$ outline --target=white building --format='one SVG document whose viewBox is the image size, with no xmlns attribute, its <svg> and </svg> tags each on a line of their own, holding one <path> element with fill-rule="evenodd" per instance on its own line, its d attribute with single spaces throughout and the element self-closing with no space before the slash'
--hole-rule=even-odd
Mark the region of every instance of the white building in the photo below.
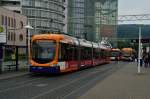
<svg viewBox="0 0 150 99">
<path fill-rule="evenodd" d="M 65 16 L 64 12 L 65 8 L 64 6 L 65 0 L 1 0 L 1 2 L 2 6 L 9 9 L 27 16 L 28 18 L 28 20 L 31 26 L 35 28 L 34 29 L 30 31 L 32 35 L 41 33 L 57 31 L 64 32 L 64 26 L 65 26 L 64 22 Z"/>
<path fill-rule="evenodd" d="M 18 46 L 26 46 L 26 34 L 27 36 L 26 32 L 27 33 L 25 28 L 23 27 L 27 25 L 27 17 L 21 14 L 17 13 L 16 13 L 5 8 L 0 7 L 0 26 L 4 28 L 4 33 L 6 33 L 6 38 L 7 36 L 6 42 L 7 40 L 6 45 L 8 45 L 13 46 L 11 45 Z"/>
</svg>

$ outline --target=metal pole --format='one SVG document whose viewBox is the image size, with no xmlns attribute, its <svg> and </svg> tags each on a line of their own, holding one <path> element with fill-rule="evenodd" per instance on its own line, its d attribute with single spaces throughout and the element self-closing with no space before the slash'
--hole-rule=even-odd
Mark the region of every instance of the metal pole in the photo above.
<svg viewBox="0 0 150 99">
<path fill-rule="evenodd" d="M 0 45 L 0 75 L 2 72 L 2 68 L 3 56 L 3 48 L 1 44 Z"/>
<path fill-rule="evenodd" d="M 29 63 L 30 57 L 30 33 L 29 28 L 27 29 L 28 35 L 28 39 L 27 37 L 28 41 L 28 67 L 30 65 L 30 61 Z"/>
<path fill-rule="evenodd" d="M 141 61 L 141 25 L 139 25 L 139 42 L 138 55 L 138 73 L 141 73 L 141 70 L 140 65 L 143 65 L 139 63 L 141 63 L 142 59 Z"/>
<path fill-rule="evenodd" d="M 28 67 L 30 63 L 29 61 L 30 57 L 30 37 L 31 35 L 29 29 L 33 29 L 33 27 L 29 25 L 29 21 L 27 26 L 24 27 L 27 29 L 27 42 L 28 40 L 27 45 L 28 51 L 27 49 L 28 53 L 27 56 L 28 54 Z"/>
<path fill-rule="evenodd" d="M 16 71 L 18 71 L 18 46 L 16 46 L 15 58 L 16 60 Z"/>
</svg>

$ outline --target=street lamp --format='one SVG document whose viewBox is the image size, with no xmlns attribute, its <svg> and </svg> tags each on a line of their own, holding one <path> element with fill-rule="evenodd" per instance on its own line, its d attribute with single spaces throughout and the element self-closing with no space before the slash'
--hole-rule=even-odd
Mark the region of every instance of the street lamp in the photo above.
<svg viewBox="0 0 150 99">
<path fill-rule="evenodd" d="M 31 35 L 29 30 L 34 29 L 31 25 L 30 27 L 30 24 L 26 25 L 24 28 L 28 29 L 27 30 L 27 45 L 28 51 L 27 49 L 28 55 L 28 67 L 29 65 L 30 53 L 30 37 Z"/>
</svg>

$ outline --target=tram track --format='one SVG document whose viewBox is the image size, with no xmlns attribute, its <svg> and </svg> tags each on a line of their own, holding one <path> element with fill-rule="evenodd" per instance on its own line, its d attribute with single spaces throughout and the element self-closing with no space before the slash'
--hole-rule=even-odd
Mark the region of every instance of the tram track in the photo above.
<svg viewBox="0 0 150 99">
<path fill-rule="evenodd" d="M 76 92 L 76 90 L 81 90 L 79 88 L 83 89 L 82 88 L 83 85 L 88 86 L 85 84 L 90 80 L 88 79 L 92 78 L 90 82 L 89 83 L 95 82 L 94 78 L 95 79 L 99 79 L 95 77 L 98 75 L 101 76 L 101 75 L 110 70 L 112 70 L 113 66 L 112 65 L 114 64 L 108 64 L 106 65 L 99 66 L 92 68 L 91 68 L 76 72 L 64 75 L 48 77 L 43 76 L 39 76 L 39 78 L 35 78 L 31 76 L 31 80 L 25 79 L 29 77 L 26 77 L 21 79 L 25 81 L 18 80 L 21 81 L 13 85 L 9 85 L 9 88 L 4 87 L 1 89 L 0 90 L 0 99 L 6 99 L 4 98 L 5 96 L 3 95 L 8 95 L 9 98 L 13 93 L 14 96 L 10 99 L 17 99 L 14 97 L 16 97 L 15 95 L 19 94 L 21 96 L 17 96 L 17 98 L 18 99 L 42 99 L 43 95 L 44 97 L 44 99 L 49 99 L 50 95 L 54 98 L 53 99 L 65 97 L 64 98 L 68 97 Z M 58 94 L 59 95 L 55 96 L 57 92 Z M 77 86 L 77 87 L 76 89 L 74 86 Z M 10 80 L 5 81 L 6 82 Z M 1 82 L 0 85 L 1 87 Z M 4 83 L 3 81 L 2 83 Z M 78 87 L 77 85 L 79 85 Z M 64 90 L 66 91 L 63 91 Z M 26 97 L 23 97 L 24 96 Z"/>
<path fill-rule="evenodd" d="M 78 90 L 79 90 L 78 88 L 86 87 L 86 86 L 90 83 L 93 83 L 93 80 L 95 80 L 94 81 L 98 79 L 100 77 L 96 77 L 96 79 L 95 76 L 99 75 L 99 76 L 102 74 L 106 74 L 104 73 L 112 69 L 112 65 L 111 67 L 103 68 L 102 70 L 102 68 L 95 70 L 97 71 L 92 72 L 89 74 L 83 77 L 70 82 L 66 84 L 55 88 L 47 91 L 48 92 L 42 93 L 34 97 L 30 98 L 31 99 L 52 99 L 50 98 L 57 99 L 64 99 L 68 97 L 72 94 Z M 108 77 L 108 74 L 113 73 L 111 72 L 107 73 L 106 75 L 102 75 L 103 77 L 101 78 L 105 78 L 107 74 Z M 90 80 L 92 81 L 89 82 L 89 83 L 85 83 L 89 81 L 90 78 L 95 78 Z M 79 83 L 81 82 L 84 84 Z M 117 68 L 113 69 L 116 70 L 116 69 Z M 76 87 L 76 88 L 74 87 L 75 85 Z M 78 86 L 79 85 L 81 86 Z"/>
<path fill-rule="evenodd" d="M 94 80 L 100 77 L 96 77 L 95 79 L 95 75 L 96 76 L 99 74 L 101 74 L 110 70 L 111 69 L 113 68 L 111 67 L 101 70 L 98 71 L 100 72 L 92 72 L 85 76 L 78 79 L 74 79 L 76 80 L 70 82 L 66 84 L 55 88 L 44 93 L 42 93 L 34 97 L 30 98 L 31 99 L 64 99 L 66 98 L 81 88 L 86 86 Z M 88 80 L 91 79 L 90 81 Z M 55 95 L 58 94 L 60 95 Z"/>
<path fill-rule="evenodd" d="M 46 77 L 42 78 L 43 76 L 39 78 L 33 78 L 35 79 L 31 78 L 30 80 L 20 79 L 21 81 L 20 82 L 16 80 L 13 82 L 11 81 L 10 83 L 7 79 L 5 82 L 2 83 L 4 84 L 0 83 L 1 88 L 0 86 L 0 93 L 5 92 L 10 90 L 14 90 L 15 89 L 20 88 L 31 85 L 31 84 L 41 81 L 41 80 L 46 81 L 44 78 Z M 54 78 L 49 78 L 52 79 Z M 83 72 L 83 71 L 82 70 L 82 72 Z M 48 80 L 49 80 L 49 79 L 48 78 Z M 23 80 L 23 81 L 22 82 L 22 80 Z M 6 84 L 6 82 L 7 82 L 7 83 Z M 17 82 L 17 83 L 16 84 L 16 82 Z"/>
</svg>

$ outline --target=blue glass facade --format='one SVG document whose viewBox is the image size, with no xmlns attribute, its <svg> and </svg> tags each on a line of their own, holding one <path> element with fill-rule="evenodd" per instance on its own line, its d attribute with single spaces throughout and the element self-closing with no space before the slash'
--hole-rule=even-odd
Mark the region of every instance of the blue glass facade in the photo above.
<svg viewBox="0 0 150 99">
<path fill-rule="evenodd" d="M 78 37 L 85 38 L 91 41 L 98 41 L 102 38 L 107 37 L 116 37 L 116 27 L 117 23 L 118 7 L 118 0 L 68 0 L 68 33 Z"/>
</svg>

